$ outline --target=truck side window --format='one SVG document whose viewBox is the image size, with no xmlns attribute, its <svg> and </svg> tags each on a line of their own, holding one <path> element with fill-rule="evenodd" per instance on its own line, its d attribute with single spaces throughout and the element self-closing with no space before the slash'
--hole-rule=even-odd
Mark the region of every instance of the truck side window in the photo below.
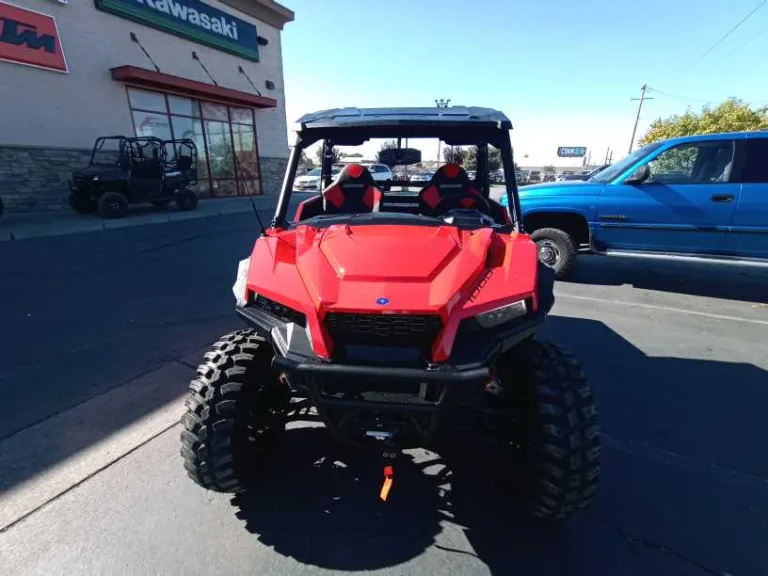
<svg viewBox="0 0 768 576">
<path fill-rule="evenodd" d="M 706 142 L 681 144 L 663 152 L 648 164 L 652 175 L 646 183 L 671 184 L 698 184 L 728 182 L 733 164 L 734 146 L 732 141 L 710 141 Z"/>
<path fill-rule="evenodd" d="M 768 183 L 768 139 L 761 138 L 759 139 L 746 139 L 746 162 L 742 177 L 742 183 Z"/>
</svg>

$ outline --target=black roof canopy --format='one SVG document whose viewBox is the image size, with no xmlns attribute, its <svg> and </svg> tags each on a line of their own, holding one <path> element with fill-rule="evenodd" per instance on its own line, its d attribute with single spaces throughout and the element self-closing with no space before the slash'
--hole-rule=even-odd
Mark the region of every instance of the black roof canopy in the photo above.
<svg viewBox="0 0 768 576">
<path fill-rule="evenodd" d="M 448 142 L 468 144 L 481 140 L 491 142 L 499 135 L 513 128 L 510 121 L 502 112 L 488 108 L 456 106 L 441 108 L 431 107 L 381 108 L 339 108 L 320 111 L 304 115 L 298 120 L 300 138 L 309 142 L 327 138 L 340 145 L 356 145 L 372 138 L 392 138 L 399 137 L 422 138 L 440 138 Z"/>
</svg>

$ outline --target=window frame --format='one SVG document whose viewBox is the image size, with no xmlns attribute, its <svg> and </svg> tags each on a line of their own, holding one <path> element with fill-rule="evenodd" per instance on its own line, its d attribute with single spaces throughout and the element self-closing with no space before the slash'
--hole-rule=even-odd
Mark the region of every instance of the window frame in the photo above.
<svg viewBox="0 0 768 576">
<path fill-rule="evenodd" d="M 235 196 L 258 195 L 264 194 L 258 142 L 258 134 L 254 109 L 241 106 L 233 106 L 225 102 L 208 99 L 195 98 L 183 93 L 153 90 L 126 82 L 125 87 L 126 95 L 134 136 L 138 136 L 134 113 L 139 112 L 147 114 L 165 115 L 168 120 L 172 140 L 176 138 L 173 122 L 173 117 L 184 118 L 200 122 L 207 172 L 206 177 L 199 180 L 207 184 L 207 193 L 214 198 L 214 181 L 235 181 Z M 253 178 L 241 177 L 234 159 L 234 176 L 230 178 L 214 178 L 211 170 L 209 145 L 205 127 L 205 121 L 221 122 L 228 125 L 229 140 L 234 157 L 234 135 L 232 115 L 232 108 L 240 110 L 251 110 L 251 123 L 237 121 L 233 123 L 249 129 L 253 132 L 254 150 L 256 164 L 258 187 L 258 191 L 255 195 L 248 192 L 247 186 L 252 186 Z M 146 92 L 163 96 L 165 107 L 165 112 L 138 108 L 134 108 L 131 101 L 131 90 Z M 171 112 L 170 100 L 171 96 L 189 99 L 197 109 L 197 116 Z M 227 111 L 227 120 L 214 120 L 203 115 L 203 103 L 223 106 Z"/>
<path fill-rule="evenodd" d="M 730 144 L 731 148 L 731 168 L 727 178 L 721 182 L 696 182 L 692 181 L 686 182 L 656 182 L 651 179 L 642 183 L 645 185 L 679 186 L 695 185 L 700 186 L 705 185 L 712 186 L 717 185 L 734 184 L 734 177 L 737 173 L 738 148 L 736 140 L 731 138 L 724 139 L 716 139 L 696 140 L 681 142 L 656 150 L 652 157 L 637 165 L 638 167 L 644 165 L 649 166 L 651 163 L 656 161 L 665 154 L 678 148 L 685 147 L 718 147 L 724 144 Z"/>
</svg>

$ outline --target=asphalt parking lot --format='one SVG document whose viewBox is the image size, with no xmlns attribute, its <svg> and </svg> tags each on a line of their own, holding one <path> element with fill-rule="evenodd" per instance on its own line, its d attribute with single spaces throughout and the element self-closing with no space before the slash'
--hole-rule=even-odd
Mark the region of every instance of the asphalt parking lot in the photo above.
<svg viewBox="0 0 768 576">
<path fill-rule="evenodd" d="M 323 428 L 293 426 L 280 455 L 254 492 L 237 498 L 202 491 L 185 476 L 178 453 L 182 397 L 203 349 L 221 334 L 239 327 L 230 290 L 238 260 L 249 254 L 257 228 L 254 215 L 246 214 L 0 243 L 0 324 L 4 338 L 0 353 L 0 560 L 5 574 L 318 574 L 359 571 L 381 574 L 526 574 L 549 575 L 612 574 L 768 574 L 768 418 L 768 270 L 591 257 L 582 259 L 571 281 L 557 283 L 555 308 L 542 335 L 569 347 L 582 361 L 597 396 L 603 431 L 603 478 L 598 500 L 592 511 L 555 529 L 523 520 L 506 490 L 506 475 L 493 448 L 470 437 L 445 436 L 431 451 L 410 451 L 411 462 L 402 466 L 389 504 L 379 505 L 380 464 L 327 441 Z"/>
</svg>

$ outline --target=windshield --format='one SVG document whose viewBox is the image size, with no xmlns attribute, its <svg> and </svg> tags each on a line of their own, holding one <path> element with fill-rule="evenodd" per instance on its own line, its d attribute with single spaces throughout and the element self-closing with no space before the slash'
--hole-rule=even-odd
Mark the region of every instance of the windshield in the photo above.
<svg viewBox="0 0 768 576">
<path fill-rule="evenodd" d="M 91 164 L 109 166 L 114 166 L 118 164 L 119 159 L 121 138 L 105 138 L 99 140 L 96 144 L 94 148 L 91 160 Z"/>
<path fill-rule="evenodd" d="M 606 183 L 611 181 L 622 174 L 634 164 L 644 157 L 650 154 L 661 146 L 664 142 L 656 142 L 636 150 L 615 164 L 608 167 L 589 178 L 589 182 L 595 182 Z"/>
<path fill-rule="evenodd" d="M 409 147 L 401 145 L 402 153 L 391 152 L 399 146 L 396 140 L 371 139 L 358 146 L 339 146 L 324 152 L 320 141 L 302 152 L 298 157 L 308 168 L 306 175 L 312 178 L 323 177 L 319 163 L 327 158 L 324 154 L 333 153 L 333 177 L 342 171 L 347 177 L 318 185 L 300 180 L 295 181 L 294 191 L 316 190 L 321 194 L 304 201 L 298 213 L 287 212 L 283 217 L 295 221 L 310 221 L 313 226 L 352 218 L 358 223 L 382 223 L 404 218 L 409 222 L 433 220 L 440 225 L 452 225 L 469 229 L 491 226 L 510 226 L 509 210 L 500 200 L 508 197 L 506 181 L 515 182 L 514 177 L 504 178 L 501 150 L 489 145 L 487 162 L 488 174 L 486 178 L 477 170 L 479 149 L 471 145 L 449 145 L 436 139 L 419 138 L 417 145 L 412 139 Z M 385 159 L 407 162 L 390 166 L 381 162 Z"/>
</svg>

